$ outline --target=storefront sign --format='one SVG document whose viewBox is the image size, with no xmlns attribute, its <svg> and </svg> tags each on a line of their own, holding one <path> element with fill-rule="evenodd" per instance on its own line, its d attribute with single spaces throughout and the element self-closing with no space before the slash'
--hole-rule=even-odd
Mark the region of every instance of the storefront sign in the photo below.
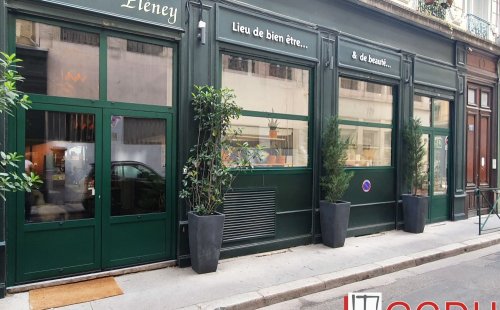
<svg viewBox="0 0 500 310">
<path fill-rule="evenodd" d="M 421 59 L 416 59 L 414 67 L 414 71 L 415 81 L 416 84 L 425 85 L 430 87 L 439 88 L 451 91 L 455 91 L 457 88 L 457 70 L 450 66 L 446 66 Z"/>
<path fill-rule="evenodd" d="M 217 37 L 219 41 L 238 44 L 269 51 L 317 60 L 317 45 L 318 35 L 315 31 L 302 27 L 298 27 L 276 21 L 272 21 L 256 15 L 252 15 L 222 5 L 218 5 L 217 10 Z"/>
<path fill-rule="evenodd" d="M 341 38 L 339 41 L 339 53 L 338 57 L 340 66 L 361 70 L 392 77 L 400 77 L 401 56 L 399 54 L 389 51 L 385 51 L 380 49 Z"/>
<path fill-rule="evenodd" d="M 80 9 L 137 21 L 172 28 L 181 28 L 181 0 L 93 0 L 41 0 L 43 1 Z"/>
</svg>

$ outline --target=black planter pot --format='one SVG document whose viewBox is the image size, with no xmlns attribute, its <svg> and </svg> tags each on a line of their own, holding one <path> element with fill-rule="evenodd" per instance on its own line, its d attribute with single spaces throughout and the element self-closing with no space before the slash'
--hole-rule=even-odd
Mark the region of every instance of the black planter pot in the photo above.
<svg viewBox="0 0 500 310">
<path fill-rule="evenodd" d="M 406 194 L 402 195 L 403 205 L 404 229 L 406 232 L 415 233 L 423 233 L 426 222 L 428 212 L 429 196 L 417 196 Z"/>
<path fill-rule="evenodd" d="M 199 216 L 189 211 L 188 216 L 189 242 L 191 262 L 193 270 L 200 274 L 204 273 L 215 272 L 217 269 L 222 241 L 225 215 L 218 213 L 214 215 L 204 216 Z"/>
<path fill-rule="evenodd" d="M 335 203 L 331 203 L 324 201 L 320 201 L 320 218 L 322 241 L 324 245 L 335 248 L 344 246 L 349 220 L 350 210 L 350 202 L 339 201 Z"/>
</svg>

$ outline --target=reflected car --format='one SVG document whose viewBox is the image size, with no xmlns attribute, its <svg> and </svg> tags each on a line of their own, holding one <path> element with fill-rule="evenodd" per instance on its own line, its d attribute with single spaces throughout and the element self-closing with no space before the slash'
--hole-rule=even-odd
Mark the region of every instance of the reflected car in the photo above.
<svg viewBox="0 0 500 310">
<path fill-rule="evenodd" d="M 165 209 L 165 195 L 166 191 L 165 186 L 165 178 L 156 172 L 155 170 L 143 163 L 135 161 L 111 161 L 111 216 L 124 215 L 139 214 L 163 212 Z M 95 182 L 95 165 L 92 163 L 92 167 L 85 181 L 85 185 L 87 190 L 84 201 L 84 205 L 88 212 L 93 212 L 94 208 Z M 104 191 L 108 187 L 103 184 Z"/>
</svg>

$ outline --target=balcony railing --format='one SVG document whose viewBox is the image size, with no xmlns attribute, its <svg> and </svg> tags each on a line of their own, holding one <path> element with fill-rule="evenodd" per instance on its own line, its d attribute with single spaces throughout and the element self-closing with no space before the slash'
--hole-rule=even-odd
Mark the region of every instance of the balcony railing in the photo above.
<svg viewBox="0 0 500 310">
<path fill-rule="evenodd" d="M 426 5 L 424 0 L 418 0 L 418 11 L 427 14 L 444 20 L 446 16 L 446 10 L 442 7 L 439 5 Z"/>
<path fill-rule="evenodd" d="M 476 36 L 479 37 L 483 39 L 488 39 L 488 31 L 490 27 L 490 23 L 485 20 L 478 17 L 472 14 L 467 14 L 467 30 Z"/>
</svg>

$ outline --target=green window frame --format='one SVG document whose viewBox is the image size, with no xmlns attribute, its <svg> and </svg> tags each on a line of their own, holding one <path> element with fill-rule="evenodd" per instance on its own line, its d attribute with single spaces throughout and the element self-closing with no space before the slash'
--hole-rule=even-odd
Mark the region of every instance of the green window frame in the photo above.
<svg viewBox="0 0 500 310">
<path fill-rule="evenodd" d="M 354 77 L 340 75 L 338 80 L 339 90 L 338 102 L 339 108 L 338 116 L 340 129 L 342 138 L 349 139 L 348 156 L 346 163 L 346 167 L 351 168 L 386 168 L 393 167 L 394 163 L 395 139 L 394 140 L 396 114 L 397 86 L 386 82 L 368 81 Z M 378 121 L 367 118 L 369 120 L 364 120 L 361 114 L 351 115 L 345 112 L 347 106 L 343 106 L 350 99 L 363 101 L 364 107 L 371 110 L 365 114 L 376 114 L 376 109 L 374 102 L 381 102 L 386 105 L 389 102 L 383 102 L 379 97 L 385 95 L 392 97 L 391 103 L 390 120 L 387 116 L 387 112 L 382 114 L 387 118 L 382 118 Z M 363 98 L 360 93 L 364 91 L 366 98 Z M 343 104 L 343 98 L 347 101 Z M 349 101 L 349 106 L 353 103 Z"/>
<path fill-rule="evenodd" d="M 64 30 L 76 33 L 82 32 L 99 35 L 98 46 L 99 50 L 98 69 L 98 83 L 99 93 L 98 98 L 92 99 L 46 95 L 37 93 L 28 93 L 33 102 L 51 104 L 56 104 L 86 106 L 108 108 L 110 107 L 131 110 L 175 113 L 178 103 L 178 45 L 165 39 L 159 39 L 132 34 L 124 31 L 104 30 L 93 27 L 56 20 L 52 20 L 26 14 L 9 15 L 9 23 L 10 29 L 16 29 L 16 21 L 19 19 L 52 26 L 59 27 Z M 172 50 L 171 67 L 169 74 L 169 79 L 171 80 L 170 95 L 169 93 L 171 105 L 156 105 L 145 102 L 136 103 L 132 102 L 112 101 L 108 100 L 108 37 L 123 39 L 132 42 L 144 43 L 146 45 L 150 45 L 167 48 Z M 17 47 L 16 34 L 11 31 L 9 34 L 9 40 L 10 52 L 15 52 Z M 152 54 L 155 50 L 142 48 L 139 52 L 147 54 Z M 72 38 L 70 33 L 63 39 L 67 42 L 76 39 L 74 33 Z M 127 49 L 134 47 L 127 45 Z M 86 43 L 96 44 L 90 41 Z M 82 38 L 88 40 L 92 38 Z"/>
<path fill-rule="evenodd" d="M 224 76 L 225 69 L 234 71 L 236 77 L 240 75 L 251 75 L 259 77 L 264 76 L 269 79 L 280 79 L 286 82 L 293 82 L 297 74 L 305 73 L 308 77 L 302 81 L 306 85 L 307 93 L 306 106 L 301 108 L 302 112 L 275 111 L 276 106 L 267 106 L 262 109 L 251 107 L 256 100 L 260 104 L 266 100 L 253 99 L 242 106 L 238 101 L 238 93 L 235 89 L 236 103 L 243 107 L 240 119 L 234 121 L 234 127 L 242 130 L 242 134 L 235 138 L 239 141 L 248 137 L 250 147 L 260 145 L 263 149 L 261 161 L 254 163 L 257 170 L 278 170 L 285 171 L 297 169 L 311 169 L 312 141 L 312 109 L 313 71 L 311 67 L 294 64 L 290 62 L 277 61 L 253 55 L 224 50 L 219 53 L 220 73 L 219 79 L 221 87 L 229 86 L 224 83 Z M 268 70 L 264 73 L 262 69 L 262 65 L 269 65 Z M 269 128 L 269 136 L 267 137 L 266 128 Z M 302 153 L 298 152 L 297 144 L 301 149 Z M 230 57 L 225 61 L 223 57 Z M 254 127 L 249 129 L 245 127 Z M 245 134 L 251 131 L 251 134 Z"/>
</svg>

